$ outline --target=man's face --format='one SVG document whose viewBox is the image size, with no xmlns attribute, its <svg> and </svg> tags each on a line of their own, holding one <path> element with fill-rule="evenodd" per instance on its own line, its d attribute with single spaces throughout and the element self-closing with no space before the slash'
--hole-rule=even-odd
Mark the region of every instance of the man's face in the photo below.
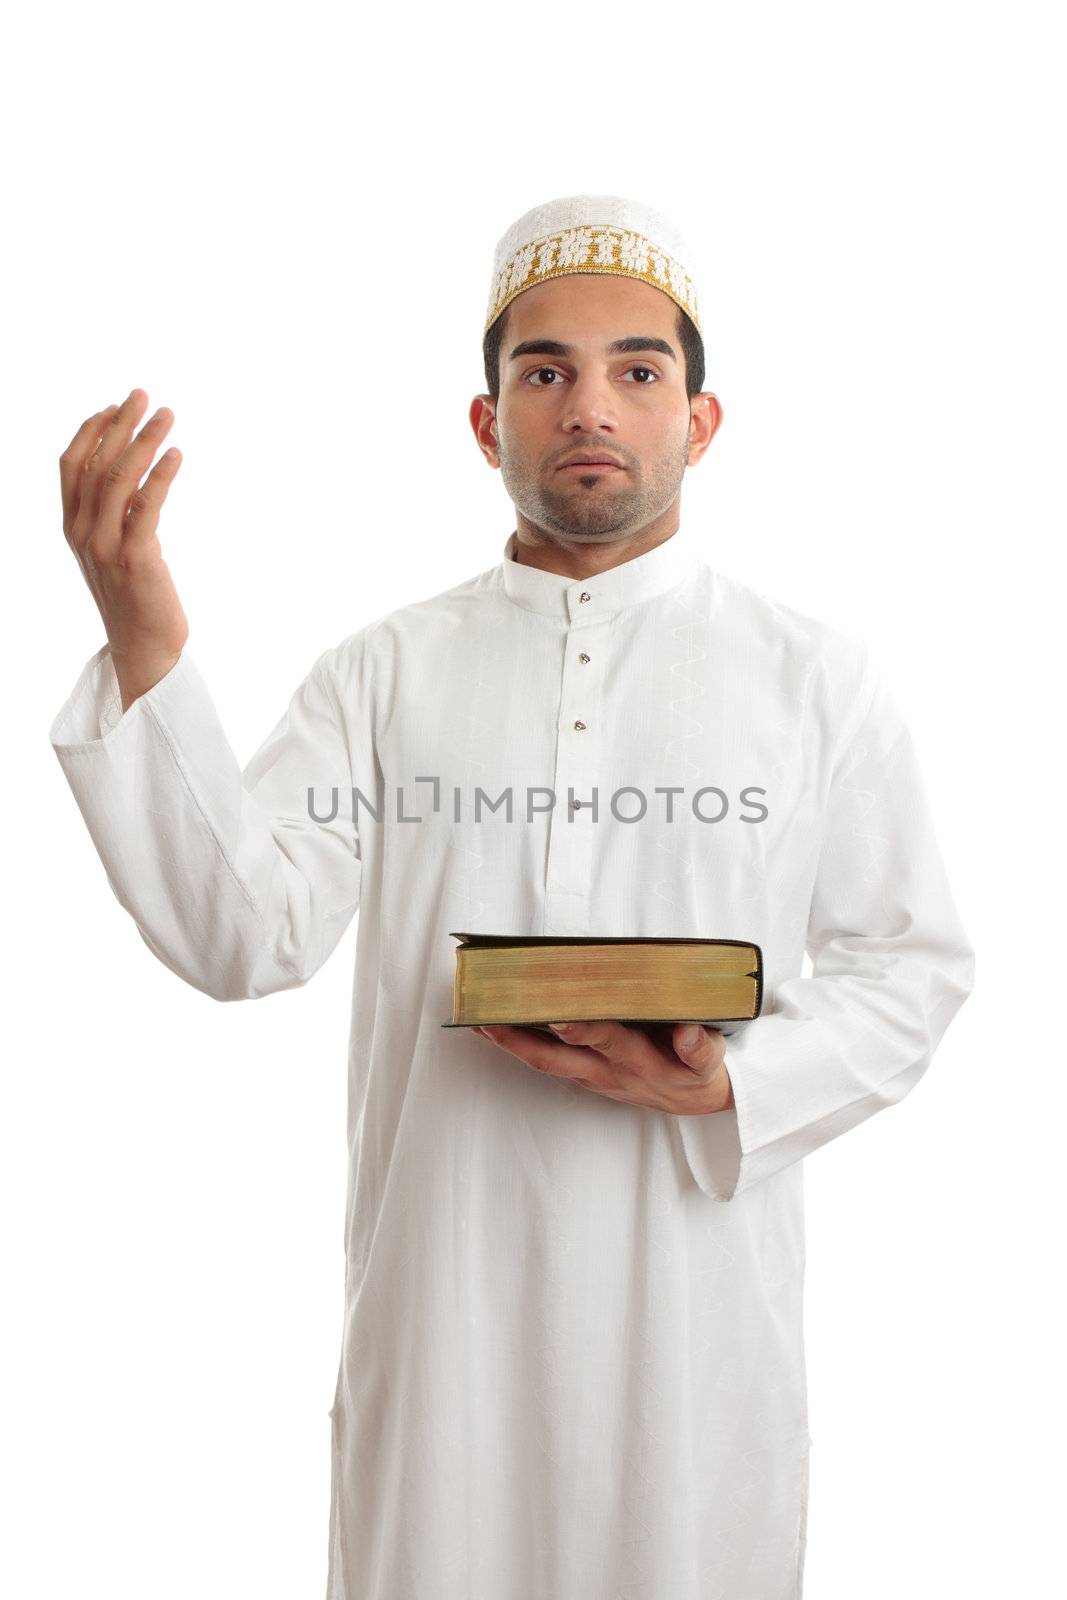
<svg viewBox="0 0 1067 1600">
<path fill-rule="evenodd" d="M 517 511 L 549 537 L 563 535 L 573 542 L 604 543 L 636 534 L 662 515 L 677 498 L 691 448 L 691 405 L 686 393 L 685 361 L 676 330 L 679 309 L 665 293 L 642 281 L 621 276 L 569 274 L 537 285 L 517 296 L 509 307 L 500 357 L 500 394 L 495 409 L 495 443 L 505 487 Z M 584 454 L 610 457 L 613 466 L 563 466 L 565 459 Z"/>
</svg>

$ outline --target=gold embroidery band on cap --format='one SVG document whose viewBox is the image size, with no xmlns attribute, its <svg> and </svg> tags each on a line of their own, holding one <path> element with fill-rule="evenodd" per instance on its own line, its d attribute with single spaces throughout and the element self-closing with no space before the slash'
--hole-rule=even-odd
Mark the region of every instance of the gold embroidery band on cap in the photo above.
<svg viewBox="0 0 1067 1600">
<path fill-rule="evenodd" d="M 686 312 L 701 333 L 694 283 L 679 262 L 639 233 L 608 225 L 593 225 L 561 230 L 514 250 L 505 260 L 493 278 L 488 315 L 482 335 L 511 300 L 527 288 L 554 277 L 574 273 L 614 274 L 638 278 L 665 292 Z"/>
</svg>

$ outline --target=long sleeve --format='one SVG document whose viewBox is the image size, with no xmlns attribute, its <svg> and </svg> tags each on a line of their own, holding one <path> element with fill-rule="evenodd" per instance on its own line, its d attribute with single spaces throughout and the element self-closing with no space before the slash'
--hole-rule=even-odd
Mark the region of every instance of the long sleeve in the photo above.
<svg viewBox="0 0 1067 1600">
<path fill-rule="evenodd" d="M 241 772 L 206 686 L 187 650 L 168 674 L 123 712 L 114 667 L 106 644 L 85 665 L 70 696 L 54 719 L 48 734 L 116 896 L 155 955 L 185 981 L 217 1000 L 254 998 L 303 984 L 321 967 L 338 942 L 359 905 L 362 864 L 352 806 L 350 763 L 328 651 L 321 655 L 293 695 L 286 712 Z M 336 816 L 329 818 L 336 789 Z"/>
<path fill-rule="evenodd" d="M 866 662 L 856 719 L 840 740 L 840 752 L 833 761 L 806 939 L 813 974 L 780 982 L 765 1013 L 728 1038 L 725 1059 L 736 1103 L 728 1112 L 677 1118 L 692 1173 L 710 1196 L 727 1201 L 901 1099 L 920 1080 L 944 1032 L 974 986 L 974 954 L 952 899 L 912 741 L 880 670 Z"/>
</svg>

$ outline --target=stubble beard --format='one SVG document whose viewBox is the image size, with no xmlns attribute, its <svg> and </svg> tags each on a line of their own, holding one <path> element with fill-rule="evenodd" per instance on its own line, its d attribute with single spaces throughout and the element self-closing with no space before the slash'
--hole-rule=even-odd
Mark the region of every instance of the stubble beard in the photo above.
<svg viewBox="0 0 1067 1600">
<path fill-rule="evenodd" d="M 498 439 L 498 457 L 504 486 L 514 506 L 528 521 L 547 535 L 594 541 L 629 535 L 653 522 L 677 497 L 687 463 L 688 438 L 677 456 L 661 460 L 648 477 L 634 466 L 625 470 L 626 485 L 619 487 L 615 473 L 584 480 L 577 470 L 566 474 L 572 481 L 566 489 L 552 488 L 554 468 L 540 474 L 527 469 L 524 463 L 516 462 Z"/>
</svg>

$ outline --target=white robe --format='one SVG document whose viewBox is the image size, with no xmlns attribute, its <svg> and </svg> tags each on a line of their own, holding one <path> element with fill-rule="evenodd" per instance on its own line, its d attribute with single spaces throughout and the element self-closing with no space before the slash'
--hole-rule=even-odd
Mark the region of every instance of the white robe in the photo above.
<svg viewBox="0 0 1067 1600">
<path fill-rule="evenodd" d="M 155 955 L 189 983 L 222 1001 L 262 996 L 307 982 L 328 957 L 359 908 L 349 1063 L 346 1308 L 332 1422 L 328 1600 L 794 1600 L 802 1591 L 810 1443 L 801 1309 L 804 1266 L 803 1157 L 911 1090 L 973 984 L 973 954 L 950 895 L 909 733 L 866 647 L 845 633 L 769 599 L 705 564 L 684 527 L 662 545 L 599 576 L 577 581 L 515 562 L 513 533 L 498 564 L 444 592 L 380 616 L 322 654 L 242 774 L 190 653 L 123 714 L 106 644 L 87 664 L 49 733 L 114 890 Z M 759 943 L 765 956 L 765 1013 L 727 1041 L 735 1109 L 683 1118 L 624 1103 L 534 1071 L 477 1034 L 450 1028 L 456 932 L 725 937 Z"/>
</svg>

